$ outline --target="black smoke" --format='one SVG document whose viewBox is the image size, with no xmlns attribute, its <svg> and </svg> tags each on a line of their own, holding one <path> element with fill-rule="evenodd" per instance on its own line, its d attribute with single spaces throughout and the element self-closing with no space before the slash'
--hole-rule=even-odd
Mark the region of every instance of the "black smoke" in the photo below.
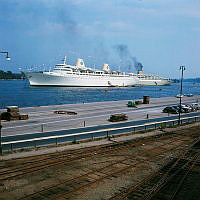
<svg viewBox="0 0 200 200">
<path fill-rule="evenodd" d="M 142 63 L 137 61 L 136 57 L 133 57 L 130 52 L 127 45 L 121 44 L 117 45 L 116 45 L 113 47 L 116 51 L 119 57 L 120 57 L 121 63 L 124 67 L 128 68 L 128 70 L 132 70 L 131 69 L 134 65 L 135 70 L 138 71 L 142 71 L 143 67 Z"/>
<path fill-rule="evenodd" d="M 133 63 L 134 61 L 134 66 L 137 72 L 138 71 L 142 71 L 143 70 L 143 66 L 142 63 L 138 62 L 136 58 L 137 57 L 132 57 Z"/>
</svg>

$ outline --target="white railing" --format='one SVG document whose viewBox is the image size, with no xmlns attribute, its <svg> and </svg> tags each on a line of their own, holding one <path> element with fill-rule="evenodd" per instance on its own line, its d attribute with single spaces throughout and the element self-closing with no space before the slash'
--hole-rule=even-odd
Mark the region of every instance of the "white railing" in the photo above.
<svg viewBox="0 0 200 200">
<path fill-rule="evenodd" d="M 76 138 L 76 136 L 87 135 L 91 135 L 91 138 L 94 139 L 94 134 L 103 133 L 105 132 L 104 136 L 100 136 L 103 137 L 107 137 L 112 136 L 111 132 L 113 131 L 126 130 L 126 131 L 122 133 L 133 132 L 137 131 L 135 130 L 142 127 L 144 128 L 142 130 L 154 129 L 169 125 L 173 125 L 178 124 L 179 120 L 180 119 L 175 119 L 171 120 L 167 120 L 158 122 L 147 123 L 140 125 L 129 126 L 117 128 L 109 128 L 91 131 L 80 133 L 67 134 L 63 135 L 50 136 L 28 139 L 5 142 L 2 142 L 2 147 L 5 146 L 10 146 L 9 150 L 13 150 L 13 145 L 24 143 L 31 142 L 35 145 L 31 145 L 28 147 L 33 146 L 43 146 L 41 145 L 37 145 L 37 142 L 47 140 L 53 139 L 57 140 L 54 142 L 57 146 L 58 142 L 58 139 L 61 138 L 73 137 L 73 140 L 70 141 L 77 141 Z M 187 117 L 181 118 L 181 124 L 193 121 L 199 121 L 200 117 L 198 114 L 197 116 Z M 126 129 L 132 129 L 128 131 Z M 89 138 L 85 138 L 85 139 L 89 139 L 90 137 Z M 52 145 L 52 143 L 48 144 L 51 145 Z M 96 139 L 98 137 L 97 135 Z M 20 149 L 19 146 L 18 149 Z M 152 127 L 153 125 L 153 129 Z"/>
</svg>

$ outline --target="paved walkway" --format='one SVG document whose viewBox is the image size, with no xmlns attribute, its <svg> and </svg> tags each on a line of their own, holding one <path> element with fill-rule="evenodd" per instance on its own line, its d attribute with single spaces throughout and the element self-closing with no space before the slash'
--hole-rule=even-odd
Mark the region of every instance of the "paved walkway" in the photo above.
<svg viewBox="0 0 200 200">
<path fill-rule="evenodd" d="M 20 120 L 16 121 L 2 122 L 2 136 L 6 136 L 26 134 L 33 133 L 46 132 L 60 130 L 68 130 L 74 128 L 79 128 L 91 126 L 103 125 L 112 124 L 108 120 L 111 114 L 119 113 L 123 113 L 127 115 L 129 121 L 135 121 L 142 120 L 146 119 L 148 113 L 149 119 L 164 117 L 168 117 L 168 113 L 163 113 L 162 110 L 166 105 L 175 105 L 179 103 L 179 99 L 174 97 L 165 97 L 163 98 L 151 98 L 150 104 L 140 104 L 137 108 L 133 108 L 127 107 L 128 100 L 101 102 L 86 103 L 84 104 L 68 104 L 48 106 L 34 107 L 20 108 L 20 113 L 22 114 L 27 113 L 29 116 L 29 120 Z M 200 96 L 200 95 L 196 95 L 192 97 L 184 97 L 181 101 L 187 103 L 196 102 Z M 73 111 L 77 113 L 77 115 L 58 115 L 53 112 L 59 110 Z"/>
</svg>

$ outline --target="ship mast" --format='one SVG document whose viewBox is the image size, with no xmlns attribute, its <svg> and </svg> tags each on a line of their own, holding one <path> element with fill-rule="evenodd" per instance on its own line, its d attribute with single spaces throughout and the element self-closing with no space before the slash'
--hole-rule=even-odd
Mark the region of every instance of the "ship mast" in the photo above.
<svg viewBox="0 0 200 200">
<path fill-rule="evenodd" d="M 62 64 L 66 65 L 66 57 L 65 55 L 63 61 L 64 63 Z"/>
</svg>

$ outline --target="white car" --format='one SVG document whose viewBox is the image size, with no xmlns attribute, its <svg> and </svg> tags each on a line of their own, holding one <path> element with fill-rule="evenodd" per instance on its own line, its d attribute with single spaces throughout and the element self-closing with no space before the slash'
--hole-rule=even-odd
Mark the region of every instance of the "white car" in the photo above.
<svg viewBox="0 0 200 200">
<path fill-rule="evenodd" d="M 181 98 L 185 95 L 178 94 L 177 96 L 176 94 L 176 98 Z"/>
<path fill-rule="evenodd" d="M 189 113 L 190 111 L 191 113 L 192 109 L 190 106 L 183 104 L 182 103 L 181 107 L 186 110 L 188 110 Z"/>
<path fill-rule="evenodd" d="M 192 103 L 191 105 L 197 108 L 197 110 L 200 110 L 200 103 Z"/>
<path fill-rule="evenodd" d="M 186 94 L 183 96 L 192 97 L 193 97 L 193 94 Z"/>
</svg>

